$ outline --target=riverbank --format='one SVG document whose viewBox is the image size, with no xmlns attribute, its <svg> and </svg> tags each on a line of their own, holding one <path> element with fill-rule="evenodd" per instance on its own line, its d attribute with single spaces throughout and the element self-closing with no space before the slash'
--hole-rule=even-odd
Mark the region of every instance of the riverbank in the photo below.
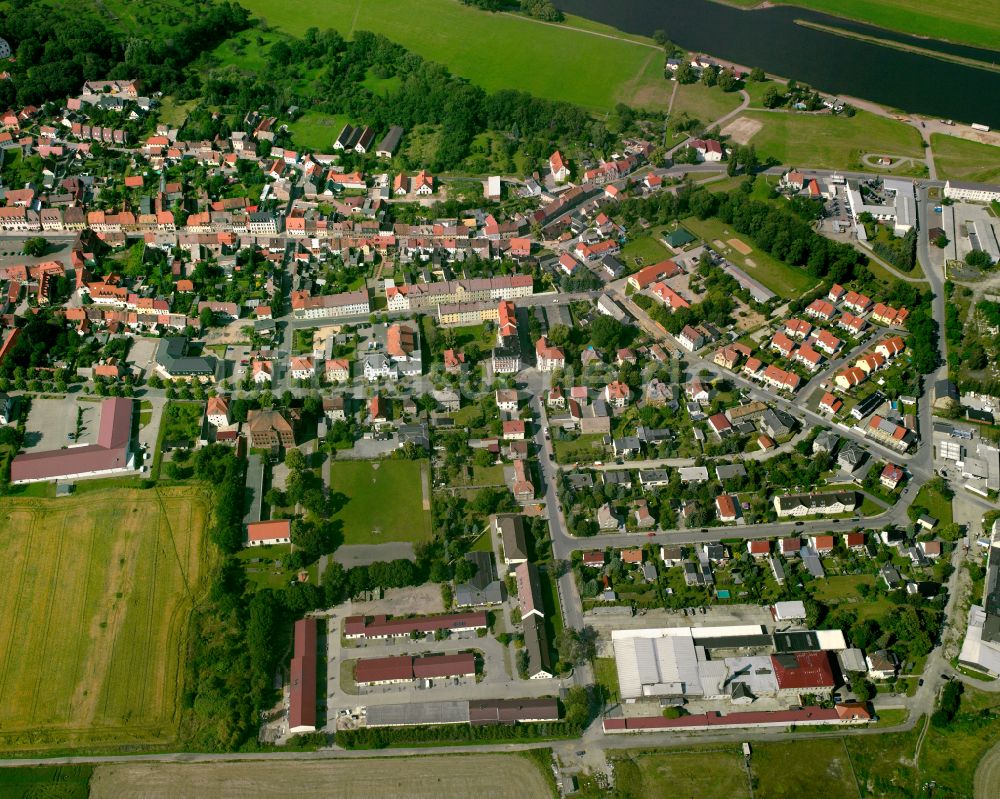
<svg viewBox="0 0 1000 799">
<path fill-rule="evenodd" d="M 930 6 L 923 0 L 799 0 L 793 3 L 775 3 L 756 0 L 711 0 L 717 3 L 746 11 L 760 11 L 783 6 L 808 9 L 853 22 L 859 22 L 920 38 L 955 44 L 968 45 L 996 51 L 1000 58 L 1000 2 L 993 0 L 977 3 L 940 3 Z"/>
</svg>

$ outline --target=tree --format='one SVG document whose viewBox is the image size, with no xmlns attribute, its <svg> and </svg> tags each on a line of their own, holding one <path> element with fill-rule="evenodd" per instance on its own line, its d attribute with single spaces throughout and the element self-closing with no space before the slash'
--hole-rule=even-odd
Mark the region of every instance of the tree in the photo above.
<svg viewBox="0 0 1000 799">
<path fill-rule="evenodd" d="M 595 347 L 601 350 L 611 350 L 624 346 L 627 330 L 624 324 L 613 317 L 600 315 L 590 324 L 591 339 Z"/>
<path fill-rule="evenodd" d="M 992 258 L 986 251 L 975 249 L 968 252 L 965 257 L 965 261 L 967 265 L 983 269 L 990 268 L 993 264 Z"/>
<path fill-rule="evenodd" d="M 24 242 L 23 249 L 24 255 L 31 257 L 40 257 L 44 255 L 48 247 L 46 240 L 42 237 L 31 237 Z"/>
<path fill-rule="evenodd" d="M 866 702 L 875 696 L 876 690 L 874 686 L 867 680 L 863 674 L 857 674 L 852 677 L 851 682 L 851 689 L 857 699 L 862 702 Z"/>
<path fill-rule="evenodd" d="M 659 46 L 664 47 L 667 43 L 669 41 L 666 32 L 662 29 L 656 29 L 653 34 L 653 39 Z"/>
<path fill-rule="evenodd" d="M 298 472 L 303 470 L 306 466 L 305 457 L 301 451 L 297 449 L 288 449 L 285 454 L 285 463 L 289 470 Z"/>
<path fill-rule="evenodd" d="M 944 249 L 948 245 L 950 240 L 948 238 L 943 232 L 934 240 L 934 244 L 940 249 Z"/>
<path fill-rule="evenodd" d="M 199 321 L 202 329 L 208 329 L 214 324 L 214 313 L 210 307 L 204 307 L 199 314 Z"/>
<path fill-rule="evenodd" d="M 766 81 L 766 75 L 764 71 L 758 67 L 754 67 L 749 74 L 749 81 L 759 83 Z"/>
<path fill-rule="evenodd" d="M 766 108 L 771 109 L 779 107 L 785 102 L 785 98 L 775 86 L 770 86 L 765 92 L 762 99 L 763 104 Z"/>
</svg>

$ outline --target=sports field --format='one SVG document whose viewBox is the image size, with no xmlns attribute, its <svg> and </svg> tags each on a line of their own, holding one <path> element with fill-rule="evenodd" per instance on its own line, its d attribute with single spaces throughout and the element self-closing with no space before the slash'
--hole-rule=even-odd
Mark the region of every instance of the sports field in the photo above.
<svg viewBox="0 0 1000 799">
<path fill-rule="evenodd" d="M 343 522 L 344 544 L 376 544 L 390 542 L 419 542 L 429 540 L 431 536 L 429 465 L 426 461 L 394 460 L 376 461 L 336 461 L 331 464 L 330 491 L 345 496 L 345 502 L 331 518 Z"/>
<path fill-rule="evenodd" d="M 589 31 L 539 23 L 528 18 L 487 13 L 452 0 L 242 0 L 242 5 L 272 25 L 299 36 L 310 27 L 334 28 L 347 36 L 360 29 L 380 33 L 428 59 L 446 64 L 452 71 L 489 90 L 515 88 L 545 98 L 565 100 L 596 111 L 609 111 L 618 102 L 665 108 L 673 85 L 663 78 L 663 55 L 660 49 L 624 39 L 607 38 Z"/>
<path fill-rule="evenodd" d="M 358 799 L 392 799 L 403 796 L 413 799 L 464 799 L 470 795 L 501 799 L 541 798 L 552 796 L 551 788 L 537 766 L 526 757 L 510 754 L 429 755 L 417 758 L 276 762 L 186 764 L 136 764 L 99 766 L 91 780 L 91 799 L 109 799 L 138 794 L 147 799 L 172 799 L 176 797 L 212 796 L 216 799 L 263 799 L 286 794 L 294 784 L 294 794 L 301 799 Z"/>
<path fill-rule="evenodd" d="M 948 135 L 931 134 L 931 143 L 938 179 L 951 179 L 990 183 L 1000 182 L 1000 147 L 993 146 Z"/>
<path fill-rule="evenodd" d="M 696 217 L 684 219 L 682 224 L 693 234 L 708 242 L 720 241 L 725 246 L 720 248 L 725 257 L 779 296 L 789 299 L 797 297 L 816 285 L 818 281 L 804 270 L 779 261 L 767 253 L 754 247 L 747 241 L 736 238 L 733 230 L 718 219 L 712 218 L 701 220 Z M 742 245 L 738 248 L 734 247 L 732 241 L 737 241 Z"/>
<path fill-rule="evenodd" d="M 760 157 L 773 157 L 788 165 L 807 165 L 814 168 L 843 169 L 861 167 L 860 157 L 865 153 L 888 154 L 896 156 L 922 158 L 924 154 L 918 131 L 904 123 L 859 110 L 853 118 L 828 115 L 813 115 L 784 112 L 748 111 L 742 116 L 765 123 L 763 128 L 750 139 Z"/>
<path fill-rule="evenodd" d="M 126 744 L 160 744 L 175 739 L 187 615 L 201 585 L 205 559 L 203 533 L 209 508 L 207 492 L 194 486 L 153 490 L 109 489 L 61 499 L 0 498 L 0 538 L 5 566 L 0 597 L 0 750 Z"/>
</svg>

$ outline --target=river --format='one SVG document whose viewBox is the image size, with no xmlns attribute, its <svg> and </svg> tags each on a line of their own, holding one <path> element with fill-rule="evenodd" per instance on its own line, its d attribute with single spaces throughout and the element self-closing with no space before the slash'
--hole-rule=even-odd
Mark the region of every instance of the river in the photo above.
<svg viewBox="0 0 1000 799">
<path fill-rule="evenodd" d="M 853 96 L 894 108 L 934 117 L 981 123 L 1000 128 L 1000 73 L 848 38 L 795 23 L 798 19 L 991 63 L 1000 63 L 1000 53 L 967 46 L 921 39 L 787 5 L 748 11 L 708 0 L 555 0 L 561 10 L 632 33 L 650 36 L 656 30 L 663 29 L 671 40 L 688 49 L 806 83 L 827 94 Z"/>
</svg>

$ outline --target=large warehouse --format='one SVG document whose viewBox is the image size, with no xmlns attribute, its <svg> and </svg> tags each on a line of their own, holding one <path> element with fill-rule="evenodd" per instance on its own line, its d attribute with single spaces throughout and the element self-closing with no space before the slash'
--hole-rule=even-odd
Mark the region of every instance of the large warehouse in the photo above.
<svg viewBox="0 0 1000 799">
<path fill-rule="evenodd" d="M 780 697 L 799 692 L 829 692 L 834 686 L 833 668 L 828 653 L 846 648 L 842 634 L 837 631 L 783 633 L 773 637 L 762 625 L 739 625 L 735 626 L 662 628 L 612 631 L 612 638 L 622 699 L 629 702 L 648 697 L 667 697 L 681 699 L 729 700 L 739 704 L 748 703 L 761 696 Z M 724 650 L 729 656 L 711 659 L 710 650 Z"/>
<path fill-rule="evenodd" d="M 11 463 L 11 483 L 18 484 L 63 479 L 77 479 L 114 474 L 136 469 L 131 446 L 133 399 L 112 398 L 102 401 L 100 420 L 96 443 L 47 451 L 30 452 L 16 456 Z"/>
</svg>

